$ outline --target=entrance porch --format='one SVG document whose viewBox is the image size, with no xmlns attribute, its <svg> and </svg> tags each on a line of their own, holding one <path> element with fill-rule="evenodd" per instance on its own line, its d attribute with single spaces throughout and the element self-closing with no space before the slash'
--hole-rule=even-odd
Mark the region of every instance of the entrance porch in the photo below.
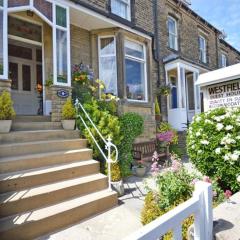
<svg viewBox="0 0 240 240">
<path fill-rule="evenodd" d="M 179 131 L 184 131 L 187 127 L 187 125 L 191 122 L 194 115 L 201 112 L 201 100 L 200 102 L 201 97 L 200 88 L 197 86 L 195 86 L 195 83 L 198 78 L 199 74 L 204 72 L 205 70 L 192 65 L 186 62 L 181 60 L 176 61 L 172 62 L 165 65 L 166 76 L 167 82 L 171 87 L 170 93 L 168 97 L 168 121 L 173 127 Z"/>
</svg>

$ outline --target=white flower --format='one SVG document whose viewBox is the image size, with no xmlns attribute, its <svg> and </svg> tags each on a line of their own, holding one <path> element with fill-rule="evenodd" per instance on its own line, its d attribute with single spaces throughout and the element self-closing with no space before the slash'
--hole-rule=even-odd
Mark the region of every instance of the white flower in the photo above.
<svg viewBox="0 0 240 240">
<path fill-rule="evenodd" d="M 197 122 L 199 122 L 201 119 L 201 117 L 197 116 L 196 116 L 194 120 Z"/>
<path fill-rule="evenodd" d="M 239 155 L 237 154 L 232 154 L 231 153 L 230 158 L 232 161 L 237 161 L 239 157 Z"/>
<path fill-rule="evenodd" d="M 236 139 L 239 140 L 240 140 L 240 136 L 237 136 Z"/>
<path fill-rule="evenodd" d="M 232 137 L 231 139 L 231 134 L 228 133 L 224 138 L 223 136 L 221 143 L 222 145 L 226 145 L 235 144 L 236 142 Z"/>
<path fill-rule="evenodd" d="M 197 137 L 201 135 L 202 134 L 198 131 L 196 134 Z"/>
<path fill-rule="evenodd" d="M 237 181 L 240 182 L 240 174 L 237 178 Z"/>
<path fill-rule="evenodd" d="M 217 148 L 215 151 L 216 154 L 220 154 L 221 152 L 221 148 Z"/>
<path fill-rule="evenodd" d="M 202 143 L 200 144 L 207 145 L 209 144 L 209 141 L 205 140 L 201 140 L 200 142 Z"/>
<path fill-rule="evenodd" d="M 228 131 L 230 130 L 234 128 L 233 127 L 232 125 L 228 125 L 224 128 Z"/>
<path fill-rule="evenodd" d="M 230 159 L 229 154 L 227 154 L 223 157 L 225 161 L 229 160 Z"/>
<path fill-rule="evenodd" d="M 200 154 L 204 151 L 200 150 L 197 150 L 199 151 L 196 153 Z"/>
<path fill-rule="evenodd" d="M 217 130 L 220 131 L 223 129 L 224 125 L 220 123 L 219 122 L 216 126 Z"/>
<path fill-rule="evenodd" d="M 207 120 L 206 118 L 205 123 L 213 124 L 213 122 L 208 119 Z"/>
</svg>

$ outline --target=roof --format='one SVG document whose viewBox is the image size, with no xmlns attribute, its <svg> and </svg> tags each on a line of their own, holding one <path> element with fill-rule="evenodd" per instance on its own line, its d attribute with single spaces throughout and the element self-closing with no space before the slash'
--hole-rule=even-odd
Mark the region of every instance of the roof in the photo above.
<svg viewBox="0 0 240 240">
<path fill-rule="evenodd" d="M 240 63 L 227 67 L 223 68 L 213 71 L 206 73 L 200 75 L 196 83 L 196 85 L 203 86 L 205 86 L 217 83 L 222 82 L 228 81 L 240 78 Z"/>
</svg>

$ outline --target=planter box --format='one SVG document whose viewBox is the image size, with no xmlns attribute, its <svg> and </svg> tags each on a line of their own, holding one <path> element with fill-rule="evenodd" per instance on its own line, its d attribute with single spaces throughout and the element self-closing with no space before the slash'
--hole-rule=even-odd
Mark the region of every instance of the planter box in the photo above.
<svg viewBox="0 0 240 240">
<path fill-rule="evenodd" d="M 115 182 L 111 182 L 111 183 L 113 190 L 115 190 L 118 194 L 119 197 L 124 195 L 124 187 L 122 179 L 121 181 Z"/>
<path fill-rule="evenodd" d="M 10 131 L 12 123 L 12 120 L 0 120 L 0 133 L 8 133 Z"/>
<path fill-rule="evenodd" d="M 146 167 L 143 167 L 139 168 L 141 167 L 137 167 L 135 168 L 136 176 L 139 177 L 144 177 L 144 176 L 146 172 Z"/>
<path fill-rule="evenodd" d="M 60 121 L 62 122 L 63 129 L 66 130 L 74 130 L 75 124 L 75 119 L 71 120 L 64 120 Z"/>
</svg>

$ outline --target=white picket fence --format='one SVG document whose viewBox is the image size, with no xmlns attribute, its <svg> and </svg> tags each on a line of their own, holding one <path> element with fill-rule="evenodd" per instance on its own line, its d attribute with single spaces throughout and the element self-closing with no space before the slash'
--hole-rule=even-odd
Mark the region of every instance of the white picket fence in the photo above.
<svg viewBox="0 0 240 240">
<path fill-rule="evenodd" d="M 173 240 L 182 240 L 182 233 L 181 222 L 185 219 L 190 215 L 194 214 L 194 240 L 212 240 L 213 217 L 212 206 L 212 188 L 211 184 L 204 182 L 200 181 L 195 184 L 195 190 L 192 198 L 181 204 L 175 208 L 147 225 L 146 225 L 136 232 L 124 239 L 125 240 L 155 240 L 160 239 L 160 237 L 164 235 L 171 230 L 173 233 Z"/>
</svg>

